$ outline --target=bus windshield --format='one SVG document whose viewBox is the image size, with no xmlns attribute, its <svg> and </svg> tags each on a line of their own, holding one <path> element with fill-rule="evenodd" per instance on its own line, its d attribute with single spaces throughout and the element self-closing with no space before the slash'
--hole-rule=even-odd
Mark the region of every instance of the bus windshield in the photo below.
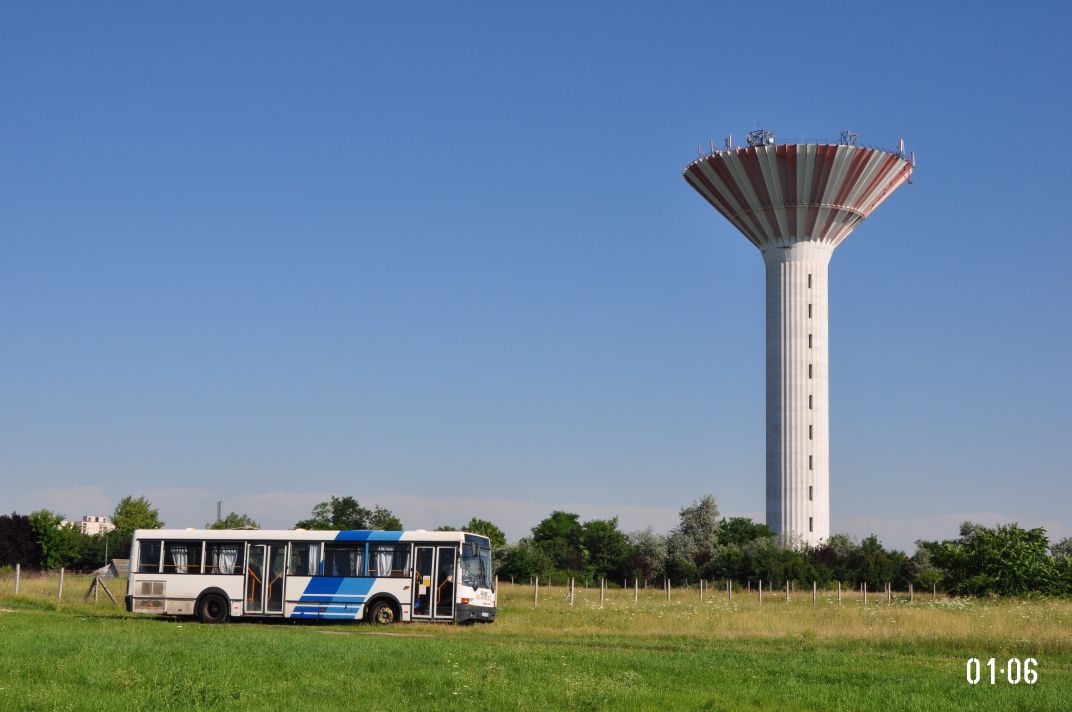
<svg viewBox="0 0 1072 712">
<path fill-rule="evenodd" d="M 462 584 L 474 588 L 491 588 L 491 553 L 490 548 L 471 545 L 464 545 L 462 549 L 462 555 L 460 559 L 462 578 Z"/>
</svg>

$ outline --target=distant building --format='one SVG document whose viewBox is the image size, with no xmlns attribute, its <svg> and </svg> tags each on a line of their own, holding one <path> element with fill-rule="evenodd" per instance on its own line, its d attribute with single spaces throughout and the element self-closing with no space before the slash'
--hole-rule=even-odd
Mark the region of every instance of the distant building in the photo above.
<svg viewBox="0 0 1072 712">
<path fill-rule="evenodd" d="M 84 515 L 80 522 L 65 520 L 61 522 L 61 526 L 77 527 L 83 534 L 90 535 L 94 535 L 108 532 L 114 530 L 115 526 L 108 516 Z"/>
</svg>

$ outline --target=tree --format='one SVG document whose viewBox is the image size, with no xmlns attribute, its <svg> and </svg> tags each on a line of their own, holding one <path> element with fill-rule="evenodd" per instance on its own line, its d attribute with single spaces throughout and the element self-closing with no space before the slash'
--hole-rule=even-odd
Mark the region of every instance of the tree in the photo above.
<svg viewBox="0 0 1072 712">
<path fill-rule="evenodd" d="M 886 582 L 901 586 L 907 584 L 908 565 L 909 561 L 907 556 L 902 552 L 894 550 L 886 551 L 874 533 L 861 541 L 858 551 L 853 554 L 852 562 L 860 580 L 864 581 L 874 590 L 885 587 Z"/>
<path fill-rule="evenodd" d="M 583 528 L 579 521 L 579 515 L 561 511 L 554 511 L 551 515 L 540 522 L 532 531 L 532 542 L 543 551 L 553 563 L 555 568 L 562 571 L 582 572 L 586 564 L 586 553 L 582 544 Z"/>
<path fill-rule="evenodd" d="M 497 526 L 488 520 L 472 517 L 462 530 L 482 535 L 488 537 L 493 548 L 494 549 L 505 547 L 507 543 L 506 537 L 503 531 Z"/>
<path fill-rule="evenodd" d="M 40 566 L 45 569 L 51 569 L 66 566 L 78 556 L 76 537 L 70 536 L 73 532 L 81 536 L 81 532 L 68 525 L 63 525 L 64 516 L 42 508 L 29 515 L 29 523 L 34 533 L 40 553 Z"/>
<path fill-rule="evenodd" d="M 109 541 L 116 541 L 117 545 L 113 556 L 121 558 L 129 556 L 130 545 L 134 530 L 139 529 L 156 529 L 164 527 L 164 522 L 160 519 L 158 511 L 144 496 L 136 498 L 129 495 L 123 498 L 116 506 L 112 518 L 115 527 L 114 538 L 109 537 Z"/>
<path fill-rule="evenodd" d="M 1052 555 L 1056 558 L 1061 558 L 1072 559 L 1072 537 L 1067 537 L 1051 545 L 1050 549 Z"/>
<path fill-rule="evenodd" d="M 706 495 L 689 506 L 681 508 L 679 518 L 679 524 L 671 533 L 667 541 L 668 553 L 667 574 L 674 579 L 696 580 L 699 576 L 700 568 L 712 560 L 717 546 L 720 527 L 720 514 L 717 502 L 713 496 Z"/>
<path fill-rule="evenodd" d="M 625 572 L 627 558 L 630 552 L 629 542 L 625 534 L 618 529 L 618 517 L 607 519 L 597 519 L 588 521 L 583 524 L 581 538 L 583 549 L 587 552 L 590 571 L 593 576 L 607 576 L 614 574 L 616 578 Z"/>
<path fill-rule="evenodd" d="M 260 524 L 247 514 L 240 514 L 232 511 L 222 519 L 211 524 L 207 528 L 215 530 L 240 529 L 250 528 L 253 529 L 260 529 Z"/>
<path fill-rule="evenodd" d="M 378 505 L 375 506 L 369 519 L 369 524 L 368 528 L 373 530 L 394 531 L 400 531 L 404 528 L 399 518 L 385 508 Z"/>
<path fill-rule="evenodd" d="M 29 517 L 14 512 L 10 515 L 0 515 L 0 566 L 12 566 L 19 564 L 24 567 L 36 566 L 40 565 L 41 552 Z"/>
<path fill-rule="evenodd" d="M 911 562 L 909 570 L 911 578 L 914 584 L 924 590 L 931 589 L 941 581 L 943 571 L 933 564 L 930 550 L 921 546 L 921 542 L 917 542 L 917 550 Z"/>
<path fill-rule="evenodd" d="M 785 570 L 783 552 L 783 547 L 775 537 L 764 537 L 751 542 L 743 547 L 745 566 L 750 578 L 754 578 L 767 582 L 768 588 L 775 582 L 785 581 Z"/>
<path fill-rule="evenodd" d="M 938 543 L 922 541 L 920 545 L 928 549 L 936 565 L 944 570 L 943 586 L 950 592 L 956 594 L 981 595 L 986 594 L 1019 595 L 1032 592 L 1061 593 L 1066 588 L 1058 562 L 1049 555 L 1049 544 L 1043 528 L 1026 530 L 1013 523 L 992 528 L 977 525 L 961 528 L 962 535 L 959 539 Z"/>
<path fill-rule="evenodd" d="M 129 536 L 137 529 L 157 529 L 164 527 L 164 522 L 160 519 L 158 509 L 152 507 L 151 503 L 144 497 L 134 498 L 128 494 L 116 505 L 113 515 L 112 520 L 117 530 Z"/>
<path fill-rule="evenodd" d="M 812 563 L 819 569 L 829 572 L 829 579 L 840 581 L 854 589 L 859 580 L 859 573 L 855 567 L 854 561 L 859 561 L 859 543 L 848 534 L 834 534 L 825 542 L 811 549 L 809 553 Z"/>
<path fill-rule="evenodd" d="M 718 530 L 717 538 L 718 544 L 723 546 L 732 545 L 743 546 L 759 538 L 774 536 L 774 532 L 766 525 L 757 523 L 746 517 L 734 517 L 723 520 Z"/>
<path fill-rule="evenodd" d="M 378 505 L 372 510 L 365 508 L 352 496 L 338 497 L 332 495 L 329 501 L 321 502 L 313 507 L 311 518 L 299 521 L 295 524 L 295 528 L 330 530 L 399 530 L 403 528 L 400 520 L 388 510 Z"/>
<path fill-rule="evenodd" d="M 516 545 L 502 550 L 503 554 L 499 570 L 503 576 L 514 577 L 520 582 L 537 575 L 546 580 L 554 567 L 554 563 L 546 553 L 529 538 L 522 538 Z"/>
<path fill-rule="evenodd" d="M 635 532 L 629 535 L 630 550 L 624 563 L 628 578 L 647 580 L 664 574 L 667 557 L 667 545 L 665 537 L 654 533 L 651 526 L 644 530 Z"/>
</svg>

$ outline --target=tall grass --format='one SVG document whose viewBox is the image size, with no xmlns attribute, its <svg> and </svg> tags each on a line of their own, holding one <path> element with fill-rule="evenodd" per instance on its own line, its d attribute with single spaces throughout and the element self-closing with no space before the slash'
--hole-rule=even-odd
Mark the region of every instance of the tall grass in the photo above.
<svg viewBox="0 0 1072 712">
<path fill-rule="evenodd" d="M 905 641 L 970 640 L 1008 644 L 1020 643 L 1072 651 L 1072 601 L 1067 599 L 933 598 L 929 592 L 910 603 L 907 593 L 898 593 L 889 604 L 884 593 L 868 595 L 866 606 L 859 592 L 843 592 L 840 605 L 836 592 L 820 591 L 813 605 L 811 591 L 794 593 L 787 599 L 784 591 L 764 592 L 761 604 L 757 592 L 734 591 L 731 599 L 723 588 L 706 590 L 702 602 L 697 588 L 672 590 L 669 602 L 663 590 L 641 589 L 634 604 L 634 590 L 609 589 L 601 606 L 599 588 L 576 588 L 571 606 L 567 587 L 541 587 L 538 604 L 534 604 L 533 587 L 506 583 L 499 586 L 500 620 L 497 626 L 504 631 L 528 632 L 552 627 L 564 633 L 595 634 L 609 632 L 640 636 L 678 636 L 713 639 L 808 637 L 835 640 L 898 640 Z"/>
<path fill-rule="evenodd" d="M 197 625 L 186 620 L 130 615 L 102 596 L 97 604 L 82 601 L 91 576 L 72 576 L 65 581 L 63 601 L 56 601 L 57 576 L 25 578 L 16 598 L 10 577 L 0 578 L 0 710 L 111 708 L 142 709 L 475 709 L 619 709 L 834 710 L 955 709 L 959 711 L 1003 709 L 1067 710 L 1072 676 L 1072 602 L 1066 600 L 936 599 L 924 595 L 911 604 L 902 596 L 889 606 L 883 597 L 845 593 L 840 607 L 834 593 L 823 593 L 813 605 L 810 591 L 791 596 L 735 592 L 732 602 L 722 591 L 674 590 L 668 602 L 663 590 L 641 590 L 636 604 L 631 590 L 610 589 L 601 606 L 599 589 L 577 589 L 571 606 L 565 587 L 541 588 L 539 604 L 534 606 L 531 586 L 501 584 L 499 618 L 494 624 L 473 626 L 415 624 L 388 628 L 349 624 L 326 625 L 238 623 L 225 626 Z M 1039 677 L 1037 685 L 967 685 L 964 666 L 969 657 L 1037 658 Z M 108 582 L 119 597 L 123 581 Z"/>
</svg>

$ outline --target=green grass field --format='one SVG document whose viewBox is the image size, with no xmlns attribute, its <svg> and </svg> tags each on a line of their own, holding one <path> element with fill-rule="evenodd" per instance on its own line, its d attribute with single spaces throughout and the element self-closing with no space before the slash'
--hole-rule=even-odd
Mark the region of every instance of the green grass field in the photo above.
<svg viewBox="0 0 1072 712">
<path fill-rule="evenodd" d="M 89 580 L 69 576 L 63 602 L 55 601 L 55 580 L 25 580 L 19 597 L 12 596 L 10 577 L 0 583 L 0 709 L 254 709 L 395 709 L 930 710 L 1072 710 L 1072 601 L 1008 601 L 917 598 L 916 603 L 873 597 L 865 607 L 858 596 L 846 596 L 842 606 L 827 592 L 813 606 L 810 592 L 792 597 L 736 595 L 731 603 L 724 592 L 710 592 L 701 604 L 697 591 L 675 591 L 669 604 L 662 591 L 643 591 L 636 605 L 631 591 L 611 590 L 601 608 L 598 590 L 579 590 L 571 607 L 562 588 L 541 590 L 539 607 L 533 608 L 531 587 L 503 585 L 500 591 L 500 620 L 481 626 L 398 625 L 394 626 L 238 623 L 211 627 L 190 621 L 129 616 L 107 603 L 80 603 Z M 989 674 L 975 687 L 964 680 L 967 658 L 1036 658 L 1039 680 L 1033 685 L 989 684 Z"/>
</svg>

